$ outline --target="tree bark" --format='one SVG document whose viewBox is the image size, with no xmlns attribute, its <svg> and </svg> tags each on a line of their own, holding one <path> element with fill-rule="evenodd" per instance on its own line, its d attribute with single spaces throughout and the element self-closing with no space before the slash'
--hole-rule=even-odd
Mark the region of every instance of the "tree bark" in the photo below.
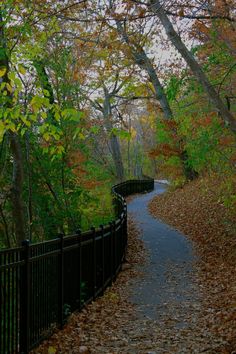
<svg viewBox="0 0 236 354">
<path fill-rule="evenodd" d="M 163 111 L 164 119 L 169 120 L 173 119 L 174 117 L 173 113 L 170 106 L 166 95 L 151 61 L 146 54 L 144 50 L 141 46 L 137 45 L 132 45 L 126 32 L 124 26 L 122 26 L 121 21 L 117 20 L 116 19 L 116 23 L 118 32 L 130 49 L 131 50 L 134 61 L 141 69 L 146 71 L 153 86 L 155 91 L 156 98 L 160 105 Z M 187 179 L 194 179 L 197 175 L 196 171 L 192 170 L 186 163 L 187 159 L 187 151 L 184 151 L 180 156 L 181 162 L 182 160 L 183 166 L 184 174 Z"/>
<path fill-rule="evenodd" d="M 202 69 L 200 65 L 196 60 L 191 52 L 187 48 L 180 37 L 175 30 L 167 15 L 166 14 L 164 9 L 159 0 L 150 0 L 149 5 L 150 10 L 154 12 L 158 17 L 162 24 L 169 39 L 174 46 L 179 52 L 185 60 L 189 66 L 192 72 L 203 87 L 209 98 L 212 103 L 218 111 L 225 122 L 234 133 L 236 133 L 236 121 L 233 116 L 229 111 L 213 87 Z"/>
<path fill-rule="evenodd" d="M 51 85 L 45 68 L 45 64 L 40 60 L 34 60 L 34 62 L 33 63 L 38 75 L 38 77 L 40 81 L 41 86 L 43 89 L 48 91 L 48 96 L 50 104 L 53 104 L 55 100 L 54 99 L 54 95 L 53 90 Z"/>
<path fill-rule="evenodd" d="M 105 87 L 104 92 L 105 96 L 103 106 L 103 115 L 105 123 L 106 129 L 107 129 L 109 134 L 110 134 L 110 144 L 112 156 L 113 161 L 115 166 L 116 174 L 118 181 L 123 181 L 124 179 L 124 170 L 121 152 L 120 149 L 120 145 L 117 137 L 112 131 L 113 126 L 111 120 L 111 106 L 110 101 L 111 97 Z"/>
<path fill-rule="evenodd" d="M 15 224 L 15 229 L 16 237 L 18 245 L 21 245 L 21 242 L 26 238 L 25 231 L 24 208 L 24 206 L 22 194 L 23 190 L 23 179 L 24 181 L 23 172 L 23 162 L 21 145 L 18 136 L 14 133 L 10 133 L 10 143 L 11 151 L 13 158 L 13 166 L 12 185 L 11 192 L 12 206 L 12 210 L 13 220 Z"/>
<path fill-rule="evenodd" d="M 45 91 L 44 93 L 44 97 L 48 98 L 51 105 L 53 105 L 55 102 L 54 94 L 52 85 L 51 84 L 47 73 L 46 70 L 44 62 L 40 60 L 34 60 L 33 64 L 37 72 L 38 77 L 40 82 L 40 84 L 43 90 L 48 92 L 48 94 L 47 95 Z M 58 126 L 58 123 L 55 118 L 55 114 L 53 110 L 51 108 L 48 113 L 48 115 L 47 119 L 49 123 Z"/>
<path fill-rule="evenodd" d="M 23 167 L 22 150 L 19 138 L 17 134 L 10 131 L 9 133 L 10 145 L 13 161 L 12 188 L 11 189 L 12 215 L 15 228 L 15 232 L 18 245 L 21 245 L 21 243 L 26 237 L 25 229 L 24 212 L 24 206 L 22 194 L 23 188 Z M 5 68 L 6 70 L 5 74 L 1 79 L 3 82 L 10 83 L 8 78 L 9 68 L 9 59 L 7 53 L 6 42 L 4 34 L 4 27 L 1 9 L 0 10 L 0 68 Z M 11 93 L 8 89 L 6 98 L 5 107 L 10 108 L 12 107 L 12 98 Z"/>
<path fill-rule="evenodd" d="M 135 45 L 131 43 L 127 34 L 124 27 L 118 19 L 116 22 L 117 30 L 124 42 L 127 44 L 131 51 L 134 61 L 142 70 L 146 71 L 152 84 L 154 88 L 157 101 L 159 101 L 165 119 L 173 119 L 173 114 L 166 96 L 163 88 L 158 77 L 155 69 L 151 61 L 146 54 L 144 50 L 140 45 L 136 44 Z"/>
</svg>

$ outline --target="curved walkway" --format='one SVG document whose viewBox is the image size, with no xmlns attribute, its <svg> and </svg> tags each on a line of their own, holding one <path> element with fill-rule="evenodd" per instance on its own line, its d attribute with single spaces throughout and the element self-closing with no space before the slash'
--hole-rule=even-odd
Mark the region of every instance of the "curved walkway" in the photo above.
<svg viewBox="0 0 236 354">
<path fill-rule="evenodd" d="M 193 250 L 191 242 L 181 234 L 172 228 L 151 216 L 148 210 L 148 204 L 156 194 L 162 194 L 165 190 L 165 185 L 159 183 L 155 183 L 155 189 L 153 192 L 136 197 L 128 204 L 128 210 L 132 215 L 141 231 L 141 236 L 145 246 L 149 254 L 148 261 L 142 268 L 143 277 L 137 283 L 133 284 L 132 289 L 133 295 L 131 299 L 137 306 L 141 315 L 150 318 L 158 320 L 166 311 L 166 307 L 171 308 L 181 305 L 185 307 L 197 300 L 196 284 L 192 280 L 193 270 L 193 264 L 196 259 Z M 176 326 L 181 327 L 186 325 L 185 320 L 180 318 L 176 320 Z"/>
</svg>

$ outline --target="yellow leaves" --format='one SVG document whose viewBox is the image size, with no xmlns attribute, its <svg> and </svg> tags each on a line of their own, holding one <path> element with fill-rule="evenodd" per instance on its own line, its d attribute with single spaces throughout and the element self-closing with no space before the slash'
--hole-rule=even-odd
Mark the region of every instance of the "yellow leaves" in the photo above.
<svg viewBox="0 0 236 354">
<path fill-rule="evenodd" d="M 26 117 L 22 116 L 21 119 L 26 126 L 29 127 L 31 126 L 31 122 L 29 120 L 28 121 Z"/>
<path fill-rule="evenodd" d="M 46 131 L 43 135 L 43 139 L 48 142 L 50 139 L 50 134 L 47 132 Z"/>
<path fill-rule="evenodd" d="M 61 117 L 60 118 L 60 114 L 57 110 L 54 115 L 55 120 L 59 122 Z"/>
<path fill-rule="evenodd" d="M 4 122 L 0 120 L 0 143 L 3 139 L 3 137 L 6 131 L 6 128 Z"/>
<path fill-rule="evenodd" d="M 46 119 L 47 117 L 47 113 L 46 112 L 42 112 L 41 115 L 42 119 Z"/>
<path fill-rule="evenodd" d="M 20 74 L 25 75 L 26 73 L 26 72 L 25 68 L 21 65 L 19 65 L 18 68 Z"/>
<path fill-rule="evenodd" d="M 132 126 L 130 131 L 131 137 L 131 139 L 134 139 L 135 138 L 137 134 L 136 130 L 135 130 Z"/>
<path fill-rule="evenodd" d="M 4 88 L 6 87 L 6 82 L 2 82 L 0 86 L 0 89 L 1 91 L 5 89 Z"/>
<path fill-rule="evenodd" d="M 9 93 L 12 93 L 13 89 L 11 85 L 8 83 L 7 82 L 6 87 Z"/>
<path fill-rule="evenodd" d="M 0 77 L 2 77 L 6 74 L 7 70 L 7 68 L 5 67 L 1 67 L 0 70 Z"/>
<path fill-rule="evenodd" d="M 40 111 L 40 109 L 44 108 L 48 108 L 50 107 L 50 103 L 48 98 L 39 96 L 38 95 L 33 97 L 30 103 L 31 106 L 33 111 L 36 113 Z"/>
<path fill-rule="evenodd" d="M 55 347 L 50 346 L 48 349 L 48 354 L 56 354 L 57 350 Z"/>
<path fill-rule="evenodd" d="M 11 131 L 15 133 L 16 131 L 17 133 L 16 125 L 12 122 L 10 122 L 6 127 L 6 129 Z"/>
<path fill-rule="evenodd" d="M 48 90 L 44 89 L 43 88 L 43 93 L 45 97 L 50 97 L 50 94 Z"/>
</svg>

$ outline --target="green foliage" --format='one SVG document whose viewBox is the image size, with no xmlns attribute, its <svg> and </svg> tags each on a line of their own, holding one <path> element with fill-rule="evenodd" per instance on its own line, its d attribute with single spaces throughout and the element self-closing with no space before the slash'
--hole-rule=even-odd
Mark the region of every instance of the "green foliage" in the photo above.
<svg viewBox="0 0 236 354">
<path fill-rule="evenodd" d="M 174 118 L 170 123 L 162 120 L 163 114 L 153 99 L 148 102 L 148 96 L 153 95 L 154 89 L 144 71 L 133 66 L 131 49 L 123 44 L 114 29 L 107 28 L 104 21 L 101 41 L 96 41 L 101 30 L 96 21 L 87 26 L 61 21 L 60 17 L 47 15 L 61 10 L 62 3 L 19 1 L 7 0 L 0 3 L 4 29 L 0 43 L 0 164 L 2 168 L 0 172 L 0 246 L 15 245 L 14 224 L 11 201 L 13 157 L 8 136 L 15 133 L 19 138 L 22 167 L 24 171 L 23 200 L 27 235 L 34 241 L 50 239 L 56 236 L 58 232 L 70 233 L 79 228 L 86 229 L 92 225 L 96 227 L 114 218 L 110 188 L 114 181 L 109 142 L 111 135 L 119 137 L 127 178 L 158 171 L 173 181 L 173 186 L 180 186 L 186 181 L 183 168 L 187 167 L 201 174 L 215 172 L 230 179 L 235 171 L 235 138 L 214 112 L 214 107 L 206 98 L 203 89 L 185 68 L 172 63 L 169 71 L 165 75 L 160 68 L 160 79 L 164 82 L 166 96 L 171 106 Z M 198 60 L 222 99 L 227 96 L 233 113 L 235 112 L 235 59 L 233 55 L 232 26 L 224 22 L 224 27 L 210 21 L 203 29 L 204 40 L 197 38 L 198 45 L 190 50 Z M 104 100 L 102 93 L 105 86 L 110 90 L 120 88 L 110 99 L 111 107 L 111 130 L 104 126 L 101 118 Z M 134 30 L 127 20 L 127 32 L 132 46 L 152 46 L 152 36 Z M 236 202 L 233 187 L 226 184 L 226 191 L 222 200 L 229 208 Z M 129 98 L 145 97 L 145 100 L 135 100 L 135 110 L 128 109 Z M 196 21 L 191 35 L 201 32 L 200 24 Z M 146 112 L 144 117 L 139 116 L 137 108 Z M 147 152 L 153 148 L 151 160 Z"/>
<path fill-rule="evenodd" d="M 170 143 L 172 139 L 171 140 L 170 130 L 169 132 L 167 128 L 166 130 L 166 126 L 163 121 L 158 120 L 157 125 L 156 132 L 157 130 L 157 142 L 160 144 L 166 143 Z"/>
<path fill-rule="evenodd" d="M 169 101 L 170 102 L 175 101 L 178 94 L 182 87 L 183 81 L 182 79 L 176 76 L 171 76 L 166 86 L 166 94 Z"/>
<path fill-rule="evenodd" d="M 210 115 L 204 116 L 202 113 L 201 115 L 189 116 L 185 116 L 179 123 L 179 134 L 184 137 L 184 147 L 188 154 L 188 165 L 198 172 L 201 173 L 207 170 L 210 171 L 217 171 L 221 173 L 230 167 L 229 163 L 230 159 L 234 152 L 233 143 L 234 137 L 228 132 L 226 128 L 223 128 L 221 120 L 216 115 Z M 227 137 L 224 145 L 224 136 Z"/>
<path fill-rule="evenodd" d="M 111 133 L 111 134 L 115 134 L 114 135 L 119 137 L 120 139 L 127 140 L 125 139 L 130 140 L 131 136 L 130 132 L 129 132 L 125 130 L 116 128 L 112 128 Z"/>
</svg>

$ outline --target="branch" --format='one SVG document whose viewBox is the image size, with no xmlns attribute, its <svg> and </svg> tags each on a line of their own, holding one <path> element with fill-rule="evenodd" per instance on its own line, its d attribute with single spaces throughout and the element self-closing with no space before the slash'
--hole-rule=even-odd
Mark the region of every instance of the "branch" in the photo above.
<svg viewBox="0 0 236 354">
<path fill-rule="evenodd" d="M 174 13 L 168 10 L 165 10 L 166 14 L 174 17 L 178 17 L 190 19 L 205 20 L 203 19 L 208 20 L 219 19 L 226 20 L 232 22 L 236 22 L 236 19 L 233 18 L 229 16 L 213 15 L 200 15 L 198 16 L 194 15 L 180 14 Z"/>
<path fill-rule="evenodd" d="M 114 97 L 126 100 L 132 100 L 147 99 L 155 99 L 155 97 L 153 96 L 134 96 L 126 97 L 118 95 L 114 95 Z"/>
<path fill-rule="evenodd" d="M 236 65 L 236 63 L 234 63 L 229 69 L 224 76 L 222 80 L 218 89 L 218 95 L 219 95 L 221 88 L 225 80 L 229 74 Z"/>
</svg>

